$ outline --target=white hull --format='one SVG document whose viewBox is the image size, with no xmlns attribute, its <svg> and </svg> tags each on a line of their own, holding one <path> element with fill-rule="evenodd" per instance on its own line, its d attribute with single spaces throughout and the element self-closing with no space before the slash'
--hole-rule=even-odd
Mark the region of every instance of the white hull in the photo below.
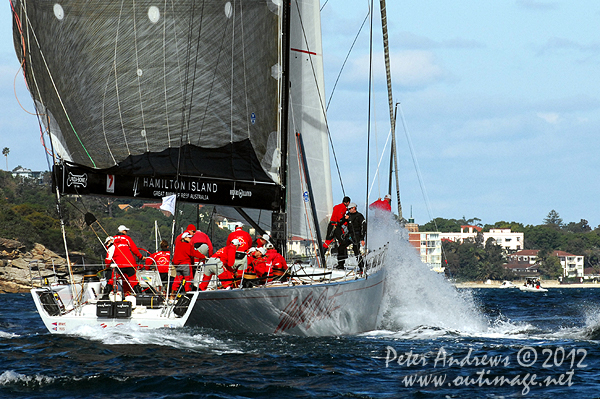
<svg viewBox="0 0 600 399">
<path fill-rule="evenodd" d="M 527 292 L 547 292 L 548 290 L 544 288 L 541 287 L 539 288 L 527 286 L 521 286 L 518 288 L 522 291 Z"/>
<path fill-rule="evenodd" d="M 309 275 L 317 275 L 321 282 L 311 281 L 312 277 L 294 277 L 291 282 L 273 284 L 266 287 L 239 289 L 211 290 L 188 293 L 190 304 L 184 314 L 177 316 L 171 305 L 154 309 L 134 305 L 130 317 L 97 317 L 96 292 L 100 292 L 100 283 L 88 283 L 72 285 L 55 285 L 51 287 L 54 296 L 60 297 L 61 314 L 53 315 L 49 312 L 41 299 L 41 295 L 50 293 L 50 288 L 36 288 L 31 291 L 37 310 L 49 332 L 59 334 L 69 334 L 84 326 L 108 328 L 127 324 L 141 329 L 174 328 L 187 326 L 253 333 L 289 334 L 305 336 L 348 335 L 376 329 L 385 283 L 385 270 L 382 265 L 383 256 L 374 256 L 374 266 L 366 277 L 358 276 L 351 272 L 334 271 L 322 269 L 303 269 Z M 81 298 L 82 305 L 73 306 L 73 297 Z"/>
<path fill-rule="evenodd" d="M 181 317 L 177 317 L 172 311 L 168 312 L 161 308 L 157 309 L 150 309 L 140 306 L 134 309 L 130 317 L 126 318 L 113 318 L 97 317 L 96 312 L 96 302 L 83 304 L 76 309 L 67 307 L 68 312 L 60 315 L 52 316 L 48 314 L 41 302 L 39 292 L 47 292 L 47 289 L 34 288 L 31 292 L 36 308 L 49 332 L 59 334 L 67 334 L 72 333 L 84 326 L 107 328 L 128 324 L 133 327 L 145 329 L 168 328 L 175 328 L 184 326 L 187 316 Z M 70 291 L 70 286 L 67 285 L 62 287 L 64 291 Z M 63 303 L 69 303 L 63 299 Z M 64 298 L 63 294 L 60 298 Z"/>
</svg>

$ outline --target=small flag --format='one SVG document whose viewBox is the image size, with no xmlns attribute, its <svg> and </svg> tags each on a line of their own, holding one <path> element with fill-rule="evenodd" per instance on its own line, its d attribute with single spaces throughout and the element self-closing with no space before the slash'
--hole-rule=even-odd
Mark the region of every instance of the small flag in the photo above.
<svg viewBox="0 0 600 399">
<path fill-rule="evenodd" d="M 166 215 L 164 216 L 169 216 L 174 215 L 175 211 L 175 209 L 176 195 L 171 195 L 162 198 L 162 206 L 161 204 L 160 209 Z"/>
</svg>

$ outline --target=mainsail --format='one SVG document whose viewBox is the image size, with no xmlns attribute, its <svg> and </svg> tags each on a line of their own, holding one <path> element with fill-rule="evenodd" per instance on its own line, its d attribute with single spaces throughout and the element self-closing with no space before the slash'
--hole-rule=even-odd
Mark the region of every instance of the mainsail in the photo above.
<svg viewBox="0 0 600 399">
<path fill-rule="evenodd" d="M 317 198 L 318 221 L 325 221 L 332 204 L 329 160 L 323 103 L 324 92 L 319 9 L 319 1 L 291 2 L 291 26 L 286 28 L 282 2 L 278 0 L 174 1 L 159 3 L 152 1 L 93 2 L 78 0 L 50 2 L 39 0 L 12 0 L 14 44 L 42 124 L 47 131 L 54 158 L 56 184 L 62 192 L 157 199 L 174 193 L 183 201 L 278 211 L 287 209 L 290 228 L 287 233 L 307 237 L 309 228 L 303 171 L 299 170 L 294 133 L 302 133 Z M 285 56 L 290 53 L 289 72 L 285 80 Z M 284 120 L 282 109 L 289 102 L 289 121 Z M 284 85 L 290 83 L 289 101 L 284 98 Z M 290 32 L 289 49 L 283 39 Z M 287 175 L 282 174 L 283 167 L 289 167 Z M 288 129 L 290 138 L 282 140 Z"/>
</svg>

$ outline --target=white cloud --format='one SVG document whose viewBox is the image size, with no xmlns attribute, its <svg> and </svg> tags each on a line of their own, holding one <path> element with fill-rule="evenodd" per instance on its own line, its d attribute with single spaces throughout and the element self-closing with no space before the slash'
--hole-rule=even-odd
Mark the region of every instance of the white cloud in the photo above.
<svg viewBox="0 0 600 399">
<path fill-rule="evenodd" d="M 394 85 L 399 85 L 410 88 L 424 87 L 438 82 L 444 79 L 447 75 L 446 71 L 437 61 L 433 53 L 429 51 L 415 50 L 393 52 L 390 56 L 390 60 L 392 67 L 392 77 Z M 369 56 L 365 55 L 357 59 L 351 64 L 351 68 L 347 73 L 344 80 L 352 82 L 366 81 L 368 76 L 369 64 Z M 383 54 L 377 54 L 373 56 L 374 72 L 377 81 L 385 83 L 385 74 Z"/>
<path fill-rule="evenodd" d="M 560 121 L 560 117 L 558 113 L 551 113 L 553 112 L 546 113 L 538 112 L 536 115 L 540 118 L 551 124 L 556 124 Z"/>
</svg>

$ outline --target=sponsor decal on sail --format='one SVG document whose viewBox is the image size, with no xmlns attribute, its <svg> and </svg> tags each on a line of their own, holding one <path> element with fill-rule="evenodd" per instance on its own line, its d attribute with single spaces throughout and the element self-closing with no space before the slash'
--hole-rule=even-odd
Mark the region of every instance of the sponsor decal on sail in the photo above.
<svg viewBox="0 0 600 399">
<path fill-rule="evenodd" d="M 67 178 L 67 186 L 69 187 L 74 186 L 83 187 L 87 187 L 87 184 L 88 178 L 86 173 L 80 175 L 76 175 L 70 172 Z"/>
</svg>

